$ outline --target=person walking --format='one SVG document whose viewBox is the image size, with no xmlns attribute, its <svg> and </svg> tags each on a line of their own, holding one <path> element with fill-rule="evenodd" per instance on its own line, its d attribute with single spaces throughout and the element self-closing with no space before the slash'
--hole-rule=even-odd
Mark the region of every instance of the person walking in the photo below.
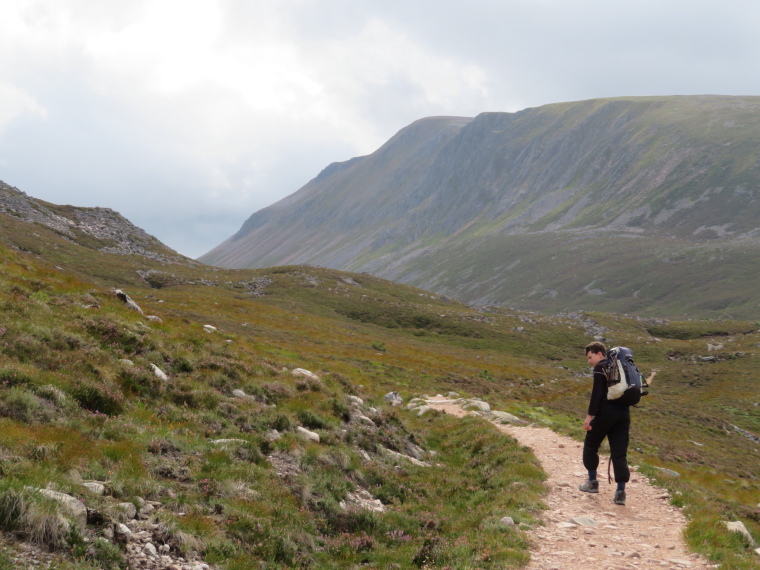
<svg viewBox="0 0 760 570">
<path fill-rule="evenodd" d="M 611 502 L 620 505 L 626 505 L 626 485 L 630 479 L 630 472 L 627 460 L 627 450 L 629 442 L 630 418 L 629 406 L 607 399 L 607 376 L 605 369 L 607 350 L 602 342 L 591 342 L 584 348 L 587 361 L 593 368 L 593 385 L 586 417 L 583 426 L 586 431 L 582 459 L 588 474 L 588 480 L 579 486 L 580 491 L 591 493 L 599 493 L 599 484 L 597 478 L 597 470 L 599 463 L 598 450 L 606 436 L 610 445 L 611 460 L 617 486 Z M 648 384 L 653 379 L 655 370 L 647 380 Z"/>
</svg>

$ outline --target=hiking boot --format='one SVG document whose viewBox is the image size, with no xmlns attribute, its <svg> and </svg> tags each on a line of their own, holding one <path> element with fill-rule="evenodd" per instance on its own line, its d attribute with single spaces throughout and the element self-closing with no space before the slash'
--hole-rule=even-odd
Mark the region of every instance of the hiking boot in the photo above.
<svg viewBox="0 0 760 570">
<path fill-rule="evenodd" d="M 612 500 L 613 503 L 619 505 L 625 505 L 626 498 L 626 494 L 625 491 L 621 490 L 616 490 Z"/>
<path fill-rule="evenodd" d="M 588 480 L 579 486 L 579 490 L 590 493 L 599 493 L 599 484 L 597 480 Z"/>
</svg>

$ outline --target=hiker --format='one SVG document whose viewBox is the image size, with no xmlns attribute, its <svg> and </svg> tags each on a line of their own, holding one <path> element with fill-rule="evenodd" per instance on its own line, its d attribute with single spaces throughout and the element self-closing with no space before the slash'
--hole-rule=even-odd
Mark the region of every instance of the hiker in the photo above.
<svg viewBox="0 0 760 570">
<path fill-rule="evenodd" d="M 583 451 L 583 463 L 588 473 L 588 480 L 579 486 L 580 491 L 598 494 L 597 468 L 599 464 L 598 449 L 606 436 L 610 445 L 611 460 L 617 486 L 612 502 L 619 505 L 625 505 L 626 496 L 625 489 L 630 477 L 630 471 L 627 462 L 627 449 L 629 441 L 630 415 L 629 406 L 607 399 L 608 390 L 605 369 L 607 350 L 602 342 L 591 342 L 585 348 L 587 362 L 593 366 L 593 386 L 586 418 L 583 425 L 586 432 Z M 645 383 L 650 383 L 657 371 L 653 371 Z"/>
</svg>

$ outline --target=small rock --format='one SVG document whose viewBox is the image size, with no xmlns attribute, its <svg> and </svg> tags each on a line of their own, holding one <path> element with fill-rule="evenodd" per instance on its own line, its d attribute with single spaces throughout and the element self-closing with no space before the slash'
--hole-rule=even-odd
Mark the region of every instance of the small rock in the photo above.
<svg viewBox="0 0 760 570">
<path fill-rule="evenodd" d="M 660 467 L 656 467 L 654 468 L 662 472 L 667 475 L 674 477 L 680 477 L 680 473 L 677 472 L 672 470 Z"/>
<path fill-rule="evenodd" d="M 243 390 L 239 389 L 235 389 L 232 391 L 232 395 L 237 398 L 247 398 L 248 396 Z"/>
<path fill-rule="evenodd" d="M 353 404 L 360 406 L 361 406 L 365 405 L 362 399 L 356 396 L 351 395 L 347 395 L 349 396 L 346 396 L 346 399 Z"/>
<path fill-rule="evenodd" d="M 212 333 L 217 331 L 217 328 L 211 325 L 207 325 L 209 324 L 203 326 L 204 330 L 209 333 Z"/>
<path fill-rule="evenodd" d="M 511 526 L 515 526 L 515 522 L 512 517 L 506 516 L 501 519 L 500 520 L 500 524 L 503 526 L 509 527 Z"/>
<path fill-rule="evenodd" d="M 144 546 L 144 550 L 147 555 L 151 557 L 157 557 L 158 553 L 156 548 L 152 543 L 149 542 Z"/>
<path fill-rule="evenodd" d="M 132 360 L 126 359 L 120 359 L 119 362 L 124 365 L 127 366 L 131 367 L 134 366 L 134 362 Z"/>
<path fill-rule="evenodd" d="M 593 519 L 589 517 L 583 516 L 574 517 L 569 520 L 569 522 L 580 526 L 585 526 L 596 527 L 599 523 Z"/>
<path fill-rule="evenodd" d="M 221 446 L 225 446 L 233 444 L 243 444 L 247 443 L 246 440 L 241 439 L 237 438 L 227 438 L 225 439 L 210 440 L 212 444 Z"/>
<path fill-rule="evenodd" d="M 152 322 L 155 322 L 160 324 L 163 322 L 161 318 L 155 315 L 149 315 L 145 317 L 147 318 L 146 319 Z"/>
<path fill-rule="evenodd" d="M 417 415 L 418 417 L 421 416 L 431 409 L 429 406 L 423 405 L 417 409 Z"/>
</svg>

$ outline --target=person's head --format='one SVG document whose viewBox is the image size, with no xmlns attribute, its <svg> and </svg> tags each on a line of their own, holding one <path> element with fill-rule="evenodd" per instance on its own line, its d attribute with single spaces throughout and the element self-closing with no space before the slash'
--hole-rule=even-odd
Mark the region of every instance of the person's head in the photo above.
<svg viewBox="0 0 760 570">
<path fill-rule="evenodd" d="M 605 345 L 597 340 L 586 345 L 585 350 L 587 361 L 590 365 L 594 366 L 606 358 L 606 354 L 607 350 Z"/>
</svg>

